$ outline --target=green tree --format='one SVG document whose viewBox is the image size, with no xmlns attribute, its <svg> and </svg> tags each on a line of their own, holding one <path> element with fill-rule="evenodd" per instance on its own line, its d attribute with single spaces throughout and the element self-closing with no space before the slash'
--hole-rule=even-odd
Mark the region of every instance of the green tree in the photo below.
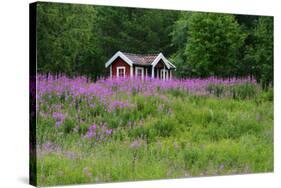
<svg viewBox="0 0 281 188">
<path fill-rule="evenodd" d="M 153 10 L 149 9 L 126 8 L 120 7 L 119 8 L 113 7 L 97 7 L 97 31 L 99 38 L 98 42 L 99 46 L 103 49 L 103 58 L 105 62 L 112 54 L 119 50 L 134 53 L 141 53 L 145 54 L 150 53 L 157 53 L 162 52 L 169 55 L 173 53 L 173 49 L 170 44 L 171 44 L 171 37 L 169 34 L 172 30 L 172 26 L 174 22 L 177 18 L 178 13 L 174 11 Z"/>
<path fill-rule="evenodd" d="M 204 77 L 209 76 L 213 76 L 226 77 L 233 76 L 233 71 L 238 62 L 238 55 L 239 49 L 243 44 L 247 33 L 243 33 L 239 25 L 235 19 L 233 15 L 220 14 L 208 13 L 193 13 L 188 20 L 189 25 L 187 34 L 188 40 L 185 50 L 185 55 L 187 56 L 187 60 L 191 67 L 193 75 Z"/>
<path fill-rule="evenodd" d="M 255 76 L 259 81 L 261 81 L 264 87 L 268 86 L 269 84 L 273 84 L 273 17 L 260 17 L 257 28 L 256 29 L 254 34 L 256 41 L 254 48 L 252 51 L 254 64 Z"/>
<path fill-rule="evenodd" d="M 71 76 L 82 74 L 92 76 L 96 73 L 101 71 L 97 65 L 99 52 L 97 49 L 96 42 L 95 28 L 96 12 L 93 6 L 67 4 L 45 3 L 39 3 L 37 6 L 37 43 L 38 49 L 37 54 L 38 64 L 37 62 L 39 72 L 57 74 L 64 73 Z"/>
<path fill-rule="evenodd" d="M 177 68 L 176 75 L 179 77 L 189 77 L 193 75 L 191 74 L 192 70 L 190 65 L 187 61 L 187 57 L 185 51 L 186 46 L 188 42 L 188 36 L 187 38 L 188 30 L 188 19 L 192 13 L 190 13 L 182 12 L 179 19 L 174 23 L 173 29 L 170 35 L 171 35 L 172 39 L 171 40 L 171 46 L 175 49 L 176 49 L 175 53 L 170 56 L 172 57 L 170 57 L 176 66 Z"/>
<path fill-rule="evenodd" d="M 38 3 L 37 22 L 37 30 L 38 35 L 37 39 L 38 53 L 38 70 L 43 73 L 48 73 L 57 74 L 64 73 L 71 76 L 80 75 L 86 75 L 95 78 L 107 74 L 103 64 L 118 50 L 136 53 L 156 53 L 163 52 L 166 56 L 175 52 L 170 44 L 171 38 L 172 25 L 177 18 L 178 12 L 170 11 L 116 7 L 65 4 L 47 3 Z"/>
<path fill-rule="evenodd" d="M 201 13 L 146 9 L 68 4 L 46 3 L 37 3 L 37 67 L 39 72 L 57 74 L 63 73 L 71 76 L 86 75 L 95 79 L 106 74 L 104 63 L 118 50 L 134 53 L 146 54 L 163 52 L 166 56 L 170 57 L 177 67 L 176 75 L 180 77 L 205 77 L 210 76 L 229 77 L 253 76 L 265 86 L 273 83 L 273 17 L 266 17 L 209 13 Z"/>
</svg>

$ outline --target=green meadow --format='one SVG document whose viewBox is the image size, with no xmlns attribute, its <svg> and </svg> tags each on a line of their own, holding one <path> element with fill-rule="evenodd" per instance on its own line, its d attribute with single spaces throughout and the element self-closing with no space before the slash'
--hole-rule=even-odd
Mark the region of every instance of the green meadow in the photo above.
<svg viewBox="0 0 281 188">
<path fill-rule="evenodd" d="M 63 102 L 62 112 L 72 114 L 60 127 L 55 128 L 53 118 L 38 116 L 37 123 L 37 175 L 38 184 L 44 186 L 67 184 L 108 182 L 188 177 L 267 172 L 273 172 L 273 90 L 259 92 L 254 98 L 241 100 L 228 97 L 202 96 L 192 95 L 180 90 L 168 90 L 162 93 L 165 97 L 151 96 L 145 96 L 137 94 L 131 96 L 130 101 L 135 104 L 135 108 L 126 108 L 109 113 L 97 107 L 94 110 L 83 103 L 78 104 L 85 107 L 79 113 L 85 116 L 85 121 L 79 124 L 78 120 L 74 118 L 76 112 L 74 107 L 69 106 L 67 100 Z M 100 123 L 105 122 L 114 130 L 105 142 L 94 142 L 84 137 L 91 122 Z M 62 100 L 53 96 L 46 104 L 53 105 Z M 43 106 L 46 111 L 51 110 Z"/>
</svg>

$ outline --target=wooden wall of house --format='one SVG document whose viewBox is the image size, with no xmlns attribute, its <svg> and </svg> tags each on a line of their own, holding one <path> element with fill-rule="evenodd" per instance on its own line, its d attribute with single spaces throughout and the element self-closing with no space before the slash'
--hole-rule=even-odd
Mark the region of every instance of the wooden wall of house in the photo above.
<svg viewBox="0 0 281 188">
<path fill-rule="evenodd" d="M 126 77 L 129 77 L 130 75 L 130 65 L 126 63 L 123 59 L 119 58 L 117 58 L 112 64 L 112 76 L 115 77 L 117 76 L 117 67 L 120 66 L 124 66 L 125 68 L 125 73 Z"/>
</svg>

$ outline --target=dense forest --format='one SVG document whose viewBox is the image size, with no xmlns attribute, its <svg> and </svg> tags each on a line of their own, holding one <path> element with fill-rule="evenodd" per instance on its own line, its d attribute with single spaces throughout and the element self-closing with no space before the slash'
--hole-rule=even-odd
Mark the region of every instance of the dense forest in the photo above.
<svg viewBox="0 0 281 188">
<path fill-rule="evenodd" d="M 178 78 L 193 77 L 204 77 L 215 76 L 225 78 L 250 76 L 255 78 L 265 86 L 273 84 L 273 17 L 225 14 L 149 9 L 145 9 L 83 5 L 47 3 L 38 3 L 37 8 L 37 68 L 40 73 L 63 74 L 70 76 L 83 75 L 95 79 L 106 75 L 105 63 L 117 50 L 133 53 L 149 54 L 162 52 L 166 56 L 177 66 L 176 74 Z"/>
</svg>

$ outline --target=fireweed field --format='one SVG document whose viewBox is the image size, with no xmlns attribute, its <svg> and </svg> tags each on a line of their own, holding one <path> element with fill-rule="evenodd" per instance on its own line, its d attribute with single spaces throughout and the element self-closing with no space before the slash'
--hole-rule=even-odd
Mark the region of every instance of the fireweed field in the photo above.
<svg viewBox="0 0 281 188">
<path fill-rule="evenodd" d="M 213 78 L 176 80 L 164 81 L 147 79 L 143 81 L 136 79 L 126 79 L 122 80 L 108 79 L 91 82 L 84 77 L 70 78 L 62 76 L 58 78 L 39 75 L 37 79 L 36 109 L 37 117 L 36 133 L 37 145 L 37 161 L 38 185 L 48 185 L 140 180 L 170 178 L 248 173 L 269 172 L 273 171 L 273 89 L 262 90 L 259 84 L 250 79 L 230 79 L 224 80 Z"/>
</svg>

